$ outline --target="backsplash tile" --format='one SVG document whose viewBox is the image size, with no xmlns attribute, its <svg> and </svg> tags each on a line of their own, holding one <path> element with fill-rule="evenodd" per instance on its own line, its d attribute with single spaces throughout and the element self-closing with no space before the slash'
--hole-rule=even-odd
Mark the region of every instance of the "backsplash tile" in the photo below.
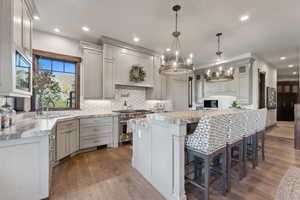
<svg viewBox="0 0 300 200">
<path fill-rule="evenodd" d="M 98 110 L 96 111 L 103 112 L 109 112 L 117 110 L 121 110 L 124 109 L 124 102 L 126 99 L 127 105 L 133 106 L 132 107 L 132 109 L 153 109 L 156 104 L 159 103 L 165 104 L 165 110 L 170 111 L 174 110 L 173 109 L 172 102 L 171 100 L 146 100 L 146 89 L 144 88 L 138 87 L 118 86 L 115 91 L 115 99 L 113 100 L 82 100 L 81 103 L 81 110 L 90 111 L 92 112 Z"/>
<path fill-rule="evenodd" d="M 146 93 L 145 88 L 137 87 L 118 86 L 115 90 L 115 98 L 116 99 L 112 100 L 112 110 L 120 110 L 124 109 L 124 102 L 126 101 L 128 106 L 129 105 L 132 106 L 132 109 L 145 109 Z"/>
</svg>

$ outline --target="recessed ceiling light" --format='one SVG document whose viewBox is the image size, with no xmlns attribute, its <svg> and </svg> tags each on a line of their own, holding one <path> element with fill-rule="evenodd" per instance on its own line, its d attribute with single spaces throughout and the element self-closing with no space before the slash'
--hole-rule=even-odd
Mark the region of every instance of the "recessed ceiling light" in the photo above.
<svg viewBox="0 0 300 200">
<path fill-rule="evenodd" d="M 60 29 L 56 28 L 54 28 L 54 32 L 59 33 L 60 33 Z"/>
<path fill-rule="evenodd" d="M 283 56 L 279 58 L 281 59 L 279 60 L 285 60 L 287 58 Z"/>
<path fill-rule="evenodd" d="M 166 51 L 169 52 L 172 50 L 169 48 L 167 48 Z"/>
<path fill-rule="evenodd" d="M 248 20 L 249 19 L 249 15 L 244 15 L 240 17 L 240 21 L 242 21 L 243 22 Z"/>
<path fill-rule="evenodd" d="M 133 40 L 135 42 L 139 42 L 140 40 L 140 38 L 136 37 L 134 37 Z"/>
<path fill-rule="evenodd" d="M 33 18 L 36 20 L 40 20 L 40 17 L 38 15 L 34 15 Z"/>
<path fill-rule="evenodd" d="M 297 74 L 296 70 L 294 73 L 293 71 L 293 75 L 296 75 Z"/>
<path fill-rule="evenodd" d="M 287 66 L 290 68 L 295 67 L 293 66 L 295 65 L 291 64 Z"/>
<path fill-rule="evenodd" d="M 86 26 L 84 26 L 83 25 L 82 30 L 86 32 L 90 31 L 90 28 Z"/>
</svg>

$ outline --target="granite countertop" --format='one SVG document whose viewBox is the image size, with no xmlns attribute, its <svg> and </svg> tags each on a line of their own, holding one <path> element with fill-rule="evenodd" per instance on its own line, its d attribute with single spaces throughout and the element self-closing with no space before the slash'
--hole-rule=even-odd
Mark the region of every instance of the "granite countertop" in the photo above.
<svg viewBox="0 0 300 200">
<path fill-rule="evenodd" d="M 212 116 L 222 114 L 236 112 L 240 112 L 244 110 L 238 109 L 229 109 L 227 110 L 206 110 L 188 111 L 172 112 L 155 114 L 149 115 L 148 116 L 149 119 L 157 120 L 161 121 L 165 121 L 169 123 L 182 123 L 180 122 L 187 123 L 197 123 L 202 117 L 207 116 Z"/>
<path fill-rule="evenodd" d="M 36 117 L 34 113 L 32 113 L 28 116 L 23 119 L 17 119 L 16 125 L 6 129 L 0 130 L 0 142 L 3 141 L 13 140 L 25 138 L 36 137 L 50 135 L 57 122 L 69 120 L 74 119 L 78 119 L 96 117 L 117 116 L 119 113 L 109 112 L 99 112 L 73 111 L 69 111 L 65 112 L 63 111 L 54 112 L 49 114 L 47 119 L 47 116 Z"/>
</svg>

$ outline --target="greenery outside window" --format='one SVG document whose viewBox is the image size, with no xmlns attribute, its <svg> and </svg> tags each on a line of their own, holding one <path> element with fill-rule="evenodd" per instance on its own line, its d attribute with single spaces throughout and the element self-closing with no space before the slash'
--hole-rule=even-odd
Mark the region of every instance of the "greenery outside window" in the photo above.
<svg viewBox="0 0 300 200">
<path fill-rule="evenodd" d="M 52 82 L 54 82 L 56 87 L 59 87 L 53 91 L 58 91 L 48 107 L 51 110 L 55 110 L 80 109 L 80 65 L 81 59 L 77 57 L 68 56 L 41 51 L 37 50 L 33 50 L 34 60 L 34 73 L 37 74 L 36 78 L 41 78 L 46 74 L 51 76 Z M 34 93 L 34 99 L 37 100 L 37 89 Z M 34 108 L 38 107 L 34 104 Z"/>
</svg>

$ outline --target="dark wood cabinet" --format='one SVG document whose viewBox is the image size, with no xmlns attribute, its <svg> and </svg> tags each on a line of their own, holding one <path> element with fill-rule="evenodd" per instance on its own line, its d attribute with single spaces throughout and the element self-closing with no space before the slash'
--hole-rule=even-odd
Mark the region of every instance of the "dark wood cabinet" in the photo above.
<svg viewBox="0 0 300 200">
<path fill-rule="evenodd" d="M 296 81 L 285 81 L 281 82 L 278 82 L 278 90 L 277 99 L 278 103 L 277 108 L 277 120 L 280 121 L 294 121 L 294 105 L 296 104 L 299 87 L 299 83 Z"/>
</svg>

